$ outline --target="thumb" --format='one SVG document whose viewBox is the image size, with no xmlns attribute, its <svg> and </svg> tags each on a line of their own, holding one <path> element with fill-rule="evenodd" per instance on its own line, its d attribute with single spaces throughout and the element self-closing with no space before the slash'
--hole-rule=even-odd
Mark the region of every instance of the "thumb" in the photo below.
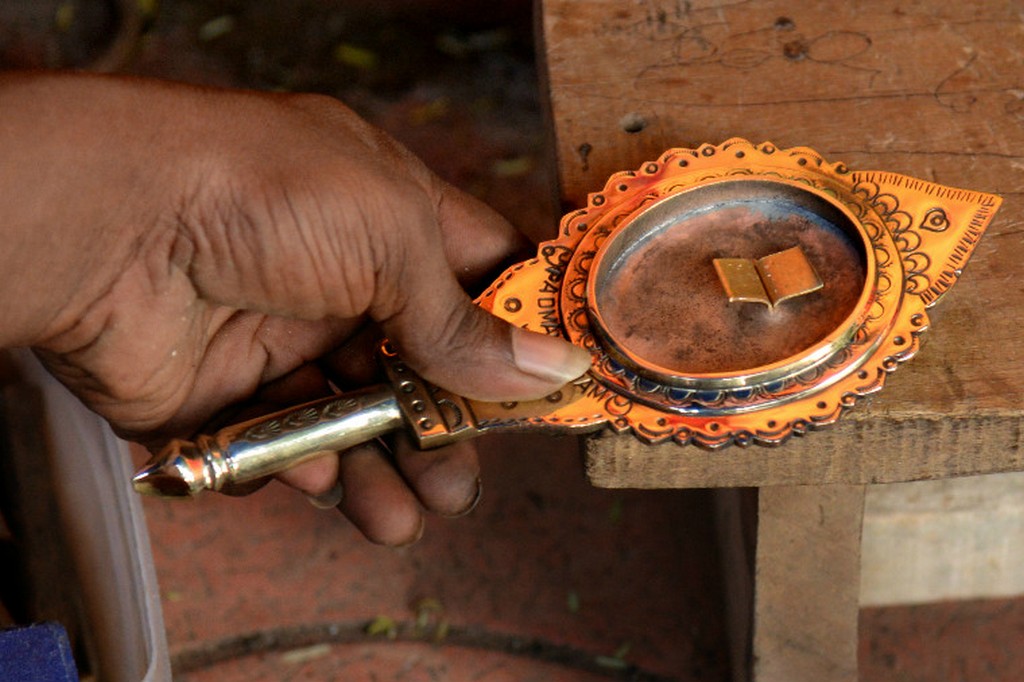
<svg viewBox="0 0 1024 682">
<path fill-rule="evenodd" d="M 383 323 L 384 330 L 406 362 L 430 382 L 471 399 L 490 401 L 537 399 L 551 393 L 584 373 L 590 366 L 590 353 L 560 338 L 532 332 L 509 324 L 474 305 L 447 268 L 429 268 L 425 265 L 407 270 L 410 281 L 405 283 L 405 305 Z"/>
</svg>

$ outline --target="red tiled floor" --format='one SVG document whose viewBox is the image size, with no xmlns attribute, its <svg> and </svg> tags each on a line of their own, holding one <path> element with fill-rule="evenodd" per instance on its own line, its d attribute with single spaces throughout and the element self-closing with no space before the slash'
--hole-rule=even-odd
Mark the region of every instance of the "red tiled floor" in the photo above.
<svg viewBox="0 0 1024 682">
<path fill-rule="evenodd" d="M 1024 598 L 961 601 L 911 606 L 863 609 L 860 618 L 861 639 L 860 644 L 861 679 L 867 682 L 1018 682 L 1024 679 Z"/>
<path fill-rule="evenodd" d="M 219 643 L 230 650 L 238 636 L 266 632 L 284 642 L 273 647 L 302 648 L 341 639 L 349 641 L 302 665 L 283 663 L 278 651 L 260 657 L 269 670 L 331 670 L 323 679 L 357 679 L 356 672 L 375 675 L 366 679 L 405 679 L 400 673 L 410 665 L 426 678 L 431 667 L 457 671 L 436 679 L 500 679 L 518 669 L 538 680 L 588 680 L 596 673 L 615 674 L 622 668 L 678 680 L 722 680 L 726 679 L 718 572 L 706 492 L 597 490 L 585 483 L 573 441 L 538 437 L 509 437 L 487 441 L 484 460 L 485 496 L 476 511 L 464 519 L 430 521 L 424 540 L 411 548 L 392 550 L 371 546 L 338 514 L 315 510 L 293 492 L 274 486 L 243 500 L 208 495 L 186 502 L 150 500 L 146 503 L 172 653 L 181 669 L 204 659 Z M 425 639 L 434 641 L 440 620 L 450 633 L 432 645 L 387 642 L 386 636 L 364 637 L 366 625 L 381 617 L 394 621 L 406 636 L 414 636 L 418 608 L 429 619 Z M 218 666 L 217 679 L 251 679 L 256 662 Z M 526 654 L 513 657 L 485 649 L 518 648 Z M 199 673 L 182 679 L 214 679 Z"/>
<path fill-rule="evenodd" d="M 188 675 L 189 682 L 227 682 L 233 680 L 244 680 L 248 682 L 281 682 L 289 680 L 450 680 L 464 682 L 596 682 L 609 679 L 603 675 L 496 653 L 433 647 L 425 644 L 390 643 L 386 645 L 365 645 L 357 647 L 338 646 L 306 649 L 313 660 L 303 660 L 306 655 L 264 654 L 218 666 L 213 666 Z"/>
</svg>

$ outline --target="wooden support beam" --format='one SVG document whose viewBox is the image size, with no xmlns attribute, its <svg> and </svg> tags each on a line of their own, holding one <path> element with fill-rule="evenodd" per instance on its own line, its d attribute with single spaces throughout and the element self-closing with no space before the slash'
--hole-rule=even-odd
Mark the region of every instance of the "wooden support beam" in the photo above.
<svg viewBox="0 0 1024 682">
<path fill-rule="evenodd" d="M 857 636 L 861 533 L 865 486 L 779 486 L 759 489 L 753 636 L 753 681 L 758 682 L 857 682 Z"/>
<path fill-rule="evenodd" d="M 721 488 L 715 492 L 715 509 L 724 574 L 730 662 L 733 682 L 855 682 L 857 678 L 857 638 L 861 539 L 865 486 L 781 486 L 758 489 Z"/>
</svg>

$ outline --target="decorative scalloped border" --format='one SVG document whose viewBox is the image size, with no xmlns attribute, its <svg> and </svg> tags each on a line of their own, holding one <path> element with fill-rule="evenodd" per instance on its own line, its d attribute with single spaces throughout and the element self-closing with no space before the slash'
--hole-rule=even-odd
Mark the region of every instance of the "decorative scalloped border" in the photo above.
<svg viewBox="0 0 1024 682">
<path fill-rule="evenodd" d="M 896 244 L 896 249 L 876 249 L 879 291 L 886 291 L 898 281 L 903 282 L 892 310 L 879 309 L 878 316 L 888 318 L 885 333 L 854 342 L 872 345 L 851 366 L 845 357 L 834 367 L 818 366 L 794 382 L 797 392 L 783 404 L 734 414 L 711 414 L 722 400 L 744 401 L 742 390 L 727 396 L 706 396 L 709 414 L 681 414 L 650 406 L 640 394 L 625 387 L 594 380 L 586 386 L 584 400 L 547 416 L 524 421 L 535 426 L 587 427 L 604 420 L 617 432 L 630 432 L 649 444 L 670 441 L 715 449 L 727 445 L 776 444 L 834 422 L 861 398 L 882 389 L 887 375 L 918 352 L 920 335 L 929 328 L 926 308 L 956 280 L 947 276 L 942 282 L 920 281 L 928 266 L 919 241 L 914 240 L 915 229 L 947 229 L 948 216 L 930 211 L 916 220 L 893 193 L 874 191 L 867 184 L 879 178 L 926 186 L 938 200 L 948 192 L 985 197 L 991 196 L 951 189 L 901 176 L 868 171 L 853 173 L 842 163 L 830 163 L 807 146 L 781 149 L 768 141 L 757 145 L 736 137 L 719 145 L 705 144 L 693 149 L 668 149 L 659 159 L 611 176 L 601 191 L 589 194 L 586 207 L 566 214 L 560 222 L 558 238 L 540 245 L 537 259 L 511 269 L 481 297 L 481 304 L 503 317 L 538 331 L 553 332 L 550 319 L 543 329 L 527 315 L 493 308 L 502 286 L 516 287 L 516 279 L 532 268 L 544 268 L 550 281 L 560 283 L 563 298 L 583 295 L 578 281 L 565 281 L 572 260 L 588 256 L 576 252 L 582 241 L 612 233 L 616 227 L 601 224 L 610 205 L 626 207 L 619 212 L 623 217 L 662 197 L 711 180 L 743 176 L 776 177 L 802 182 L 837 199 L 854 212 L 873 244 L 888 238 Z M 973 248 L 999 203 L 983 202 L 964 237 Z M 627 371 L 609 360 L 593 338 L 580 335 L 575 340 L 595 353 L 595 366 L 607 376 Z M 555 312 L 566 336 L 574 322 L 565 318 L 560 304 Z M 955 255 L 962 265 L 970 252 L 961 245 Z M 680 181 L 651 193 L 652 184 L 674 180 Z M 655 392 L 676 390 L 654 386 Z"/>
</svg>

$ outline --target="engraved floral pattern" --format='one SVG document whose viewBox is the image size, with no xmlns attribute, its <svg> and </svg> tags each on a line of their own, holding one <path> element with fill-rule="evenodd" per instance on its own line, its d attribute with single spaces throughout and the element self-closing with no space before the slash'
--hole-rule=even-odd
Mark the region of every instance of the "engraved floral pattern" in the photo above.
<svg viewBox="0 0 1024 682">
<path fill-rule="evenodd" d="M 531 268 L 546 267 L 547 287 L 560 283 L 557 305 L 546 311 L 526 307 L 505 318 L 533 329 L 543 311 L 543 331 L 550 333 L 556 313 L 559 332 L 594 354 L 592 377 L 582 400 L 543 419 L 531 418 L 531 425 L 593 425 L 604 421 L 616 432 L 630 432 L 649 443 L 671 440 L 714 448 L 729 444 L 774 444 L 834 422 L 861 397 L 881 389 L 888 374 L 917 352 L 920 336 L 928 327 L 927 309 L 951 286 L 998 206 L 998 197 L 944 187 L 893 173 L 852 172 L 842 163 L 828 163 L 820 154 L 807 148 L 780 149 L 769 143 L 756 145 L 737 138 L 721 144 L 669 150 L 660 159 L 612 176 L 601 191 L 590 195 L 586 207 L 563 217 L 558 239 L 541 245 L 539 259 L 503 278 L 505 291 L 541 281 Z M 667 386 L 636 374 L 609 357 L 592 331 L 587 306 L 587 284 L 594 259 L 605 240 L 643 208 L 667 196 L 704 183 L 743 178 L 764 179 L 802 185 L 844 208 L 864 235 L 870 266 L 870 292 L 858 324 L 840 351 L 805 370 L 773 381 L 716 390 Z M 480 299 L 488 307 L 496 294 L 491 290 Z"/>
<path fill-rule="evenodd" d="M 257 442 L 267 440 L 285 434 L 295 432 L 327 420 L 336 419 L 361 409 L 362 404 L 355 398 L 346 397 L 337 399 L 320 406 L 302 406 L 282 416 L 264 421 L 260 421 L 246 429 L 240 439 L 252 442 Z"/>
</svg>

